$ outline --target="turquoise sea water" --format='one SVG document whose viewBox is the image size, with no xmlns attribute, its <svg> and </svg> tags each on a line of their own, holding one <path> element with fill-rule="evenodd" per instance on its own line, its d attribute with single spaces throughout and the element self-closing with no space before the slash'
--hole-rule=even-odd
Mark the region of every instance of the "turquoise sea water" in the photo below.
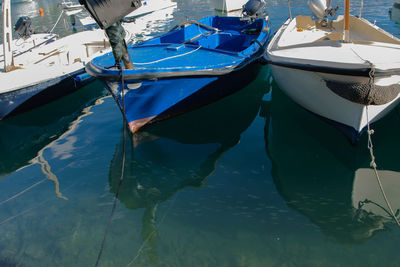
<svg viewBox="0 0 400 267">
<path fill-rule="evenodd" d="M 99 266 L 394 266 L 399 266 L 398 245 L 400 241 L 400 231 L 385 211 L 386 207 L 371 168 L 366 136 L 362 137 L 359 146 L 352 146 L 338 130 L 298 106 L 281 92 L 265 66 L 252 84 L 235 94 L 195 111 L 154 125 L 135 136 L 128 135 L 125 154 L 123 150 L 123 125 L 120 111 L 101 83 L 95 82 L 79 91 L 43 107 L 0 122 L 0 266 L 94 266 L 104 237 L 118 187 L 123 159 L 125 155 L 125 174 Z M 399 107 L 374 126 L 373 142 L 378 171 L 389 200 L 395 210 L 400 209 L 400 111 Z M 388 0 L 364 1 L 363 16 L 395 35 L 400 37 L 400 26 L 388 15 L 393 2 Z M 209 2 L 180 0 L 173 21 L 159 27 L 172 26 L 189 16 L 197 18 L 214 13 Z M 273 32 L 288 18 L 287 1 L 267 1 Z M 291 1 L 292 14 L 309 14 L 305 1 Z M 57 11 L 57 2 L 41 0 L 36 4 Z M 58 16 L 45 16 L 42 27 L 51 27 Z M 360 2 L 352 4 L 353 14 L 358 14 Z M 61 25 L 55 31 L 66 34 L 70 30 Z M 340 6 L 339 13 L 343 12 L 342 1 L 333 1 Z"/>
</svg>

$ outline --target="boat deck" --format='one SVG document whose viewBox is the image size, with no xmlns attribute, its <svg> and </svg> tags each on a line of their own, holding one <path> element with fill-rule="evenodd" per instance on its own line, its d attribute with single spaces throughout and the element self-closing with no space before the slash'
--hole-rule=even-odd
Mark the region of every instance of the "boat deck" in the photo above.
<svg viewBox="0 0 400 267">
<path fill-rule="evenodd" d="M 376 26 L 369 23 L 362 19 L 351 17 L 350 43 L 344 43 L 343 38 L 343 17 L 341 16 L 336 20 L 329 23 L 328 27 L 321 27 L 318 22 L 314 21 L 308 16 L 298 16 L 294 20 L 286 22 L 286 30 L 282 32 L 278 33 L 278 38 L 271 48 L 271 55 L 283 58 L 290 58 L 295 61 L 308 62 L 307 64 L 314 62 L 328 67 L 333 65 L 344 68 L 358 68 L 373 65 L 378 69 L 385 70 L 399 68 L 400 64 L 400 40 L 385 32 Z M 370 53 L 372 48 L 375 53 Z"/>
</svg>

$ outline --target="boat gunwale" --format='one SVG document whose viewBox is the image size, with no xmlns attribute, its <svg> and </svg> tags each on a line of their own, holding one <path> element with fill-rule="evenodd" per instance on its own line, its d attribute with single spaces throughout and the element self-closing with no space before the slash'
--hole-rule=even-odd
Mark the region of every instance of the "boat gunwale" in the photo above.
<svg viewBox="0 0 400 267">
<path fill-rule="evenodd" d="M 131 80 L 149 80 L 163 78 L 180 78 L 199 77 L 203 76 L 207 77 L 212 76 L 219 76 L 228 74 L 232 72 L 237 71 L 248 65 L 252 63 L 258 59 L 258 57 L 251 57 L 237 64 L 213 69 L 209 69 L 192 71 L 181 71 L 150 73 L 129 73 L 129 70 L 124 70 L 124 79 L 128 81 Z M 111 73 L 110 71 L 107 73 L 103 72 L 98 68 L 90 61 L 86 66 L 86 71 L 91 75 L 97 78 L 104 79 L 110 81 L 119 81 L 121 77 L 121 70 L 115 68 Z"/>
<path fill-rule="evenodd" d="M 299 70 L 316 72 L 341 75 L 354 76 L 369 77 L 371 70 L 374 70 L 374 77 L 387 77 L 393 75 L 398 75 L 400 71 L 400 68 L 382 69 L 377 68 L 368 64 L 343 63 L 342 65 L 347 67 L 333 67 L 329 66 L 313 65 L 311 60 L 302 60 L 308 63 L 298 62 L 294 62 L 296 59 L 286 56 L 278 55 L 275 53 L 283 50 L 300 48 L 304 47 L 333 45 L 343 43 L 336 40 L 321 41 L 317 42 L 305 43 L 298 45 L 278 47 L 278 43 L 285 31 L 296 18 L 290 19 L 289 17 L 277 31 L 271 40 L 267 47 L 266 52 L 264 57 L 267 63 L 270 64 Z"/>
<path fill-rule="evenodd" d="M 188 71 L 151 72 L 133 73 L 136 69 L 128 70 L 124 70 L 124 78 L 128 80 L 148 80 L 162 78 L 175 78 L 188 77 L 211 76 L 218 76 L 227 74 L 231 72 L 239 70 L 249 64 L 262 58 L 265 51 L 269 43 L 270 35 L 270 31 L 265 18 L 260 28 L 260 33 L 251 42 L 249 46 L 242 50 L 237 52 L 232 52 L 228 50 L 216 49 L 204 47 L 195 44 L 185 43 L 171 43 L 149 44 L 136 44 L 131 46 L 132 49 L 145 46 L 166 46 L 174 44 L 179 44 L 207 50 L 220 54 L 224 54 L 234 56 L 241 60 L 239 63 L 231 65 L 227 64 L 225 66 L 214 68 L 200 69 Z M 121 72 L 115 65 L 107 67 L 102 67 L 94 59 L 87 64 L 85 68 L 89 74 L 97 78 L 108 80 L 120 80 Z M 249 49 L 252 45 L 254 47 L 253 51 L 248 55 L 244 55 L 243 52 Z M 211 17 L 204 17 L 202 20 Z M 108 55 L 112 55 L 109 53 L 102 56 Z M 160 38 L 163 36 L 158 36 L 156 38 Z M 267 31 L 264 29 L 268 27 Z M 111 70 L 112 67 L 116 68 Z M 181 66 L 180 69 L 184 69 Z"/>
</svg>

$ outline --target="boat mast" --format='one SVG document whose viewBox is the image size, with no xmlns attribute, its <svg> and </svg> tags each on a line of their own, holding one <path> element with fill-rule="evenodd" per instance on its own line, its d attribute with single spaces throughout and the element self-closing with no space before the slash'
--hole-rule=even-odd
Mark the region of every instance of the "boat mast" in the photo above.
<svg viewBox="0 0 400 267">
<path fill-rule="evenodd" d="M 11 41 L 12 43 L 12 34 L 11 19 L 11 15 L 10 0 L 3 0 L 2 6 L 3 18 L 3 45 L 4 67 L 4 71 L 7 72 L 11 71 L 13 68 L 13 63 L 12 46 Z"/>
<path fill-rule="evenodd" d="M 350 4 L 350 0 L 345 0 L 345 13 L 344 30 L 344 42 L 347 43 L 350 41 L 349 34 L 349 14 Z"/>
</svg>

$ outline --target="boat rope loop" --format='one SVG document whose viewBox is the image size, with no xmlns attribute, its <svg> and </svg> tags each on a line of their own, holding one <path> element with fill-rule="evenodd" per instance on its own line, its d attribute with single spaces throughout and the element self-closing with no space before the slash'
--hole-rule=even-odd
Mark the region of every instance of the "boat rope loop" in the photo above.
<svg viewBox="0 0 400 267">
<path fill-rule="evenodd" d="M 104 248 L 108 234 L 113 218 L 115 212 L 120 191 L 124 176 L 126 157 L 126 139 L 127 125 L 127 121 L 125 115 L 125 108 L 124 89 L 125 85 L 124 84 L 124 75 L 122 66 L 119 63 L 118 68 L 120 69 L 121 73 L 121 94 L 122 102 L 123 124 L 123 152 L 122 159 L 121 174 L 117 190 L 114 198 L 112 210 L 110 215 L 105 233 L 103 239 L 101 246 L 95 265 L 97 267 L 100 261 Z"/>
<path fill-rule="evenodd" d="M 145 62 L 141 63 L 137 62 L 132 62 L 132 64 L 137 65 L 144 65 L 157 63 L 163 61 L 170 59 L 171 59 L 187 55 L 195 52 L 199 50 L 202 46 L 198 46 L 195 50 L 190 51 L 186 53 L 181 54 L 169 57 L 168 57 L 161 59 L 150 62 Z"/>
<path fill-rule="evenodd" d="M 381 192 L 388 207 L 390 212 L 390 214 L 398 226 L 400 227 L 400 223 L 394 212 L 385 192 L 380 178 L 377 169 L 377 165 L 375 161 L 372 139 L 372 134 L 374 134 L 374 130 L 370 128 L 370 123 L 368 115 L 368 106 L 367 104 L 366 109 L 367 124 L 368 130 L 367 128 L 368 136 L 368 147 L 370 154 L 371 160 L 370 165 L 373 169 Z"/>
<path fill-rule="evenodd" d="M 371 104 L 373 102 L 373 98 L 371 98 L 371 92 L 375 90 L 375 68 L 373 64 L 371 62 L 367 61 L 370 65 L 369 78 L 369 90 L 367 95 L 367 99 L 366 100 L 368 104 L 367 105 L 367 106 Z"/>
</svg>

